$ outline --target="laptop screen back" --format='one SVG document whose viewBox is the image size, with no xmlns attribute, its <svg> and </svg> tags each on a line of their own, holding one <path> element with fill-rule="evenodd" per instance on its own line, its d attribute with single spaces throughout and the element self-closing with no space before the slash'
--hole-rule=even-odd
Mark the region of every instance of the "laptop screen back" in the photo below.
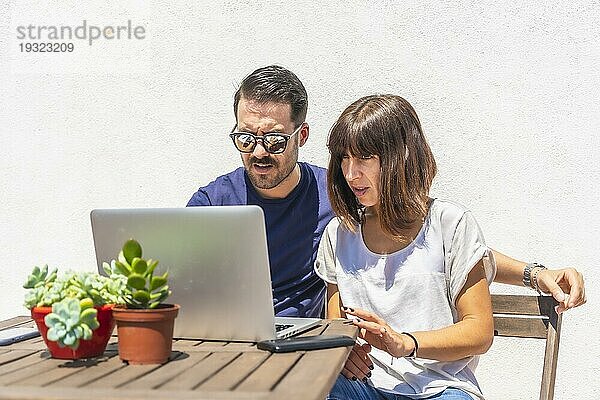
<svg viewBox="0 0 600 400">
<path fill-rule="evenodd" d="M 128 238 L 134 238 L 142 245 L 144 258 L 159 259 L 158 272 L 169 271 L 169 283 L 172 293 L 166 302 L 181 304 L 181 309 L 175 324 L 175 337 L 227 340 L 256 341 L 275 338 L 272 294 L 264 218 L 262 210 L 257 206 L 213 206 L 205 207 L 146 209 L 101 209 L 90 212 L 98 267 L 102 272 L 102 262 L 116 259 L 122 245 Z"/>
</svg>

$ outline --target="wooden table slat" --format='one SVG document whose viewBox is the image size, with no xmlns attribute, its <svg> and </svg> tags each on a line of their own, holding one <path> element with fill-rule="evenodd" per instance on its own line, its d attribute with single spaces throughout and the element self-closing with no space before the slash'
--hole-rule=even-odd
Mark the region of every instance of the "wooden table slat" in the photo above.
<svg viewBox="0 0 600 400">
<path fill-rule="evenodd" d="M 356 339 L 356 332 L 357 330 L 355 326 L 350 320 L 344 319 L 339 319 L 335 320 L 332 320 L 321 334 L 326 335 L 346 335 L 352 337 Z"/>
<path fill-rule="evenodd" d="M 249 349 L 254 349 L 256 352 L 255 343 L 249 342 L 229 342 L 223 347 L 228 350 L 235 349 L 241 351 L 243 351 Z"/>
<path fill-rule="evenodd" d="M 216 347 L 223 347 L 227 345 L 227 342 L 209 341 L 204 341 L 198 344 L 199 345 L 194 346 L 196 349 L 203 350 L 207 347 L 211 348 Z"/>
<path fill-rule="evenodd" d="M 78 373 L 69 375 L 69 376 L 52 383 L 51 387 L 61 387 L 65 388 L 74 387 L 82 387 L 86 386 L 92 382 L 112 373 L 126 366 L 119 358 L 117 353 L 113 352 L 110 357 L 104 357 L 92 367 L 82 368 L 81 367 Z"/>
<path fill-rule="evenodd" d="M 272 354 L 258 369 L 254 371 L 243 381 L 235 389 L 236 392 L 243 392 L 247 391 L 252 392 L 270 391 L 281 379 L 303 354 L 296 352 L 291 352 L 291 353 Z"/>
<path fill-rule="evenodd" d="M 31 350 L 38 351 L 42 350 L 46 350 L 47 348 L 45 343 L 41 337 L 34 338 L 19 342 L 11 345 L 11 349 Z"/>
<path fill-rule="evenodd" d="M 169 363 L 147 374 L 142 377 L 123 386 L 122 387 L 126 389 L 140 389 L 157 388 L 166 383 L 169 382 L 189 368 L 207 357 L 211 353 L 207 352 L 192 352 L 190 353 L 183 353 L 180 357 Z"/>
<path fill-rule="evenodd" d="M 18 383 L 20 381 L 28 379 L 32 376 L 36 376 L 49 370 L 58 368 L 65 361 L 61 360 L 49 358 L 37 358 L 38 362 L 33 363 L 24 368 L 14 370 L 10 373 L 5 374 L 0 376 L 0 385 L 10 385 Z"/>
<path fill-rule="evenodd" d="M 98 379 L 88 384 L 87 387 L 92 388 L 99 388 L 103 387 L 108 388 L 118 388 L 155 370 L 161 367 L 161 365 L 150 364 L 152 365 L 128 365 Z M 180 352 L 172 352 L 170 359 L 178 358 L 181 354 Z"/>
<path fill-rule="evenodd" d="M 189 348 L 192 348 L 197 346 L 203 342 L 202 340 L 181 339 L 178 339 L 172 346 L 176 347 L 181 350 L 185 350 Z"/>
<path fill-rule="evenodd" d="M 2 378 L 6 375 L 10 374 L 25 368 L 33 364 L 37 364 L 43 359 L 51 357 L 47 352 L 34 352 L 27 356 L 14 359 L 13 361 L 0 366 L 0 384 L 2 384 Z M 22 351 L 20 350 L 14 350 L 17 351 Z"/>
<path fill-rule="evenodd" d="M 7 348 L 6 352 L 3 352 L 0 356 L 0 367 L 5 364 L 7 364 L 15 361 L 16 360 L 23 358 L 34 353 L 36 351 L 32 350 L 8 350 Z M 12 369 L 12 367 L 8 368 Z"/>
<path fill-rule="evenodd" d="M 327 329 L 329 323 L 325 322 L 313 327 L 306 331 L 299 334 L 297 335 L 300 336 L 309 336 L 318 335 L 322 334 L 323 331 Z"/>
<path fill-rule="evenodd" d="M 13 386 L 11 387 L 0 387 L 0 399 L 7 400 L 78 400 L 95 398 L 99 399 L 122 400 L 140 399 L 141 400 L 156 399 L 171 400 L 175 399 L 180 400 L 216 400 L 225 399 L 229 400 L 233 399 L 240 400 L 250 399 L 254 400 L 269 399 L 269 393 L 236 393 L 234 398 L 230 392 L 215 391 L 207 392 L 176 390 L 165 392 L 157 390 L 126 390 L 106 388 L 104 387 L 96 388 L 92 391 L 80 388 L 55 388 L 39 387 Z"/>
<path fill-rule="evenodd" d="M 73 361 L 63 360 L 59 367 L 42 371 L 25 379 L 18 382 L 19 385 L 42 386 L 50 385 L 55 382 L 62 379 L 78 373 L 87 366 L 88 367 L 100 363 L 104 359 L 108 359 L 108 355 L 100 358 L 85 360 L 77 360 Z M 113 351 L 112 356 L 117 355 Z"/>
<path fill-rule="evenodd" d="M 269 355 L 267 352 L 247 352 L 243 353 L 220 371 L 220 373 L 213 376 L 196 389 L 203 390 L 231 390 L 236 386 L 264 361 Z"/>
<path fill-rule="evenodd" d="M 10 327 L 17 325 L 22 326 L 29 326 L 24 324 L 26 322 L 32 322 L 32 321 L 31 317 L 27 316 L 18 316 L 6 320 L 0 321 L 0 329 L 2 329 Z"/>
<path fill-rule="evenodd" d="M 201 384 L 212 376 L 237 357 L 242 353 L 228 352 L 224 352 L 222 353 L 212 353 L 208 356 L 179 375 L 159 388 L 159 390 L 183 389 L 192 390 Z"/>
</svg>

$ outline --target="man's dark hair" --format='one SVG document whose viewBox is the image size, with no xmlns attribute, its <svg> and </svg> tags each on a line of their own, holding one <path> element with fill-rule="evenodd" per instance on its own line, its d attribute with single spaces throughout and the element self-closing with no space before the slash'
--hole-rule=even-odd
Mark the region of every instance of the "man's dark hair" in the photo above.
<svg viewBox="0 0 600 400">
<path fill-rule="evenodd" d="M 305 121 L 308 103 L 308 97 L 304 86 L 295 74 L 280 66 L 272 65 L 257 69 L 245 78 L 236 92 L 234 98 L 234 113 L 237 121 L 237 111 L 239 102 L 242 97 L 247 100 L 255 101 L 261 104 L 270 103 L 290 104 L 291 108 L 291 118 L 297 128 L 303 121 Z"/>
</svg>

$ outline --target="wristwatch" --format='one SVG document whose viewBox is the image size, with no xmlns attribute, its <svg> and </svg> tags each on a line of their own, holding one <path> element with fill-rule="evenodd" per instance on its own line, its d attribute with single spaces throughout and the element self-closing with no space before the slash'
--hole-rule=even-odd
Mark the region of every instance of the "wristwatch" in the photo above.
<svg viewBox="0 0 600 400">
<path fill-rule="evenodd" d="M 538 263 L 532 262 L 534 263 L 528 263 L 525 267 L 522 280 L 525 287 L 529 287 L 530 288 L 535 289 L 533 283 L 532 285 L 531 273 L 533 269 L 538 267 L 541 268 L 545 269 L 546 268 L 542 265 Z"/>
</svg>

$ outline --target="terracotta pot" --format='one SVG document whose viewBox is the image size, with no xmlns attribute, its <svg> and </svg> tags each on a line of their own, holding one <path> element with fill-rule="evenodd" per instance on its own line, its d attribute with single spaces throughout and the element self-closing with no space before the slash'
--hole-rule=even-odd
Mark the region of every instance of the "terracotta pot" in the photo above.
<svg viewBox="0 0 600 400">
<path fill-rule="evenodd" d="M 36 323 L 39 330 L 52 357 L 59 359 L 75 359 L 95 357 L 103 354 L 114 329 L 115 322 L 112 316 L 112 311 L 113 305 L 95 306 L 98 311 L 97 318 L 100 326 L 94 330 L 91 340 L 80 340 L 79 347 L 75 350 L 68 347 L 61 348 L 58 343 L 47 339 L 48 328 L 44 321 L 45 316 L 52 312 L 52 307 L 34 307 L 31 311 L 32 318 Z"/>
<path fill-rule="evenodd" d="M 154 309 L 129 309 L 122 306 L 116 306 L 113 310 L 113 315 L 117 323 L 119 358 L 131 364 L 161 364 L 166 362 L 171 354 L 174 322 L 179 310 L 180 306 L 166 304 Z"/>
</svg>

